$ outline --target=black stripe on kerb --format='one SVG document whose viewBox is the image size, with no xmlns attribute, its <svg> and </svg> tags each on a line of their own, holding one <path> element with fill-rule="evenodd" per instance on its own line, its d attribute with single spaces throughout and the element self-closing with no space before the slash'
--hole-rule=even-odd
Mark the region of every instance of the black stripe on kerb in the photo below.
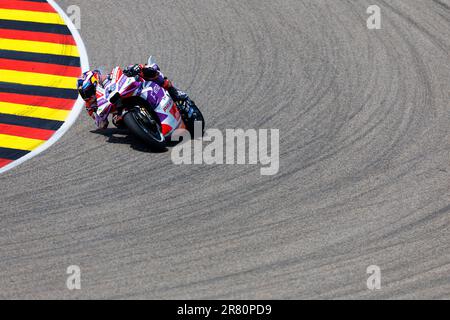
<svg viewBox="0 0 450 320">
<path fill-rule="evenodd" d="M 48 87 L 38 86 L 33 86 L 17 84 L 14 83 L 0 82 L 0 92 L 12 93 L 21 94 L 26 94 L 33 93 L 33 95 L 51 97 L 58 98 L 71 99 L 76 100 L 78 97 L 78 91 L 75 89 L 65 89 Z M 76 82 L 74 79 L 74 87 L 76 87 Z"/>
<path fill-rule="evenodd" d="M 8 29 L 24 31 L 30 31 L 48 33 L 67 35 L 72 35 L 70 29 L 66 25 L 52 24 L 41 23 L 12 20 L 0 20 L 0 29 Z"/>
<path fill-rule="evenodd" d="M 4 148 L 0 147 L 0 158 L 11 160 L 16 160 L 24 156 L 30 152 L 31 151 L 26 151 L 14 149 Z"/>
<path fill-rule="evenodd" d="M 39 129 L 52 130 L 56 131 L 65 123 L 61 121 L 43 119 L 35 118 L 20 116 L 5 114 L 0 114 L 0 123 L 3 124 L 21 126 Z"/>
<path fill-rule="evenodd" d="M 69 66 L 80 67 L 80 57 L 75 57 L 56 55 L 48 54 L 32 53 L 20 51 L 0 50 L 0 58 L 5 59 L 17 60 L 34 62 L 41 63 L 45 63 L 61 65 Z"/>
</svg>

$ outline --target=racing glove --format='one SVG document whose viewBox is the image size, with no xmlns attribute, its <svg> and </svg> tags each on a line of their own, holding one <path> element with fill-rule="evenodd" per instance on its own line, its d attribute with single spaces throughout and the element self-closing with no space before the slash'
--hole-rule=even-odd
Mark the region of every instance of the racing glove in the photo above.
<svg viewBox="0 0 450 320">
<path fill-rule="evenodd" d="M 135 64 L 135 65 L 125 68 L 123 72 L 126 76 L 131 77 L 139 76 L 145 79 L 152 80 L 153 80 L 159 76 L 159 71 L 156 67 L 150 66 L 146 66 L 139 64 Z"/>
<path fill-rule="evenodd" d="M 125 68 L 123 72 L 126 76 L 130 77 L 134 77 L 140 75 L 141 75 L 142 70 L 143 66 L 138 64 L 135 64 L 135 65 Z"/>
<path fill-rule="evenodd" d="M 153 80 L 157 78 L 160 74 L 159 70 L 155 67 L 151 66 L 146 66 L 141 69 L 143 78 Z"/>
</svg>

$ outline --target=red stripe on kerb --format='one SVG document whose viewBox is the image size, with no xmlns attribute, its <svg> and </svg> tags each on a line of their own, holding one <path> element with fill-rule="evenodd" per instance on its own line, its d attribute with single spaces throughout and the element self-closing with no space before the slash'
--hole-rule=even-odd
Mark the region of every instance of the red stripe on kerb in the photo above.
<svg viewBox="0 0 450 320">
<path fill-rule="evenodd" d="M 6 159 L 0 158 L 0 168 L 5 166 L 12 162 L 13 160 Z"/>
<path fill-rule="evenodd" d="M 45 42 L 72 45 L 76 45 L 74 38 L 70 35 L 65 35 L 49 33 L 29 31 L 16 30 L 6 29 L 0 29 L 0 38 L 22 40 L 34 41 Z"/>
<path fill-rule="evenodd" d="M 21 137 L 33 139 L 44 140 L 48 140 L 55 132 L 56 131 L 49 130 L 39 129 L 28 127 L 18 126 L 12 125 L 0 124 L 0 134 L 4 134 Z"/>
<path fill-rule="evenodd" d="M 32 95 L 26 95 L 6 93 L 0 92 L 0 101 L 9 103 L 20 104 L 57 109 L 62 110 L 72 110 L 75 100 L 69 99 L 56 98 L 36 96 Z"/>
<path fill-rule="evenodd" d="M 28 11 L 49 12 L 56 12 L 51 5 L 45 2 L 31 2 L 27 1 L 7 0 L 0 0 L 0 8 L 5 9 L 24 10 Z"/>
<path fill-rule="evenodd" d="M 79 77 L 81 73 L 81 68 L 79 67 L 68 66 L 52 64 L 44 63 L 40 63 L 20 60 L 16 60 L 4 59 L 0 58 L 0 69 L 7 70 L 21 71 L 26 72 L 48 74 L 69 77 Z M 76 82 L 74 79 L 74 84 Z"/>
</svg>

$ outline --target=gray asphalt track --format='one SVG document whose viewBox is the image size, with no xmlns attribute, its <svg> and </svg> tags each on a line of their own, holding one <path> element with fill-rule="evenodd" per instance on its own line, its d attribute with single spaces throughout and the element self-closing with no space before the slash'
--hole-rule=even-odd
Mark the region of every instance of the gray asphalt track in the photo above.
<svg viewBox="0 0 450 320">
<path fill-rule="evenodd" d="M 191 95 L 203 109 L 209 128 L 277 128 L 281 130 L 280 171 L 276 176 L 260 176 L 258 166 L 174 166 L 168 153 L 157 154 L 146 152 L 134 139 L 109 131 L 104 135 L 91 132 L 94 124 L 83 114 L 67 134 L 48 151 L 0 177 L 0 298 L 205 298 L 312 299 L 361 298 L 365 299 L 450 298 L 450 126 L 449 115 L 450 71 L 450 0 L 339 1 L 335 0 L 199 0 L 165 1 L 129 0 L 59 0 L 62 8 L 78 3 L 83 13 L 81 30 L 92 66 L 110 67 L 146 61 L 148 54 L 156 56 L 164 72 Z M 73 292 L 65 288 L 67 266 L 78 265 L 82 268 L 82 290 Z M 367 7 L 376 3 L 382 8 L 382 30 L 366 29 Z M 368 291 L 366 267 L 378 264 L 382 273 L 382 290 Z"/>
</svg>

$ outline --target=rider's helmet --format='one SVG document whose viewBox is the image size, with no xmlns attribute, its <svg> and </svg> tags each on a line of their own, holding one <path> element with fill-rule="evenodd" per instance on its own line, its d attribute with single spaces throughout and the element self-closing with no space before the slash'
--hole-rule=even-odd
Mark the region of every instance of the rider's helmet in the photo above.
<svg viewBox="0 0 450 320">
<path fill-rule="evenodd" d="M 101 72 L 98 70 L 94 70 L 92 71 L 88 71 L 84 73 L 83 74 L 78 80 L 77 85 L 78 91 L 80 95 L 84 100 L 88 100 L 96 94 L 96 90 L 101 78 Z"/>
</svg>

